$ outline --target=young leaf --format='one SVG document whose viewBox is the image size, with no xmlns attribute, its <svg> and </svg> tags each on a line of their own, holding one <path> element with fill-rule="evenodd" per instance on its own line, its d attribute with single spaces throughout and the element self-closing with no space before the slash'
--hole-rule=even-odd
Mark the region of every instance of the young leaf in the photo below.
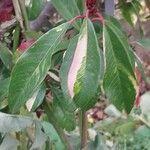
<svg viewBox="0 0 150 150">
<path fill-rule="evenodd" d="M 105 55 L 106 69 L 104 79 L 104 89 L 109 100 L 120 110 L 124 109 L 129 113 L 133 106 L 135 98 L 135 88 L 136 84 L 133 67 L 133 59 L 130 51 L 131 49 L 126 39 L 126 38 L 120 29 L 116 27 L 112 22 L 107 21 L 104 26 L 103 32 L 104 36 L 104 47 Z"/>
<path fill-rule="evenodd" d="M 17 112 L 34 93 L 37 89 L 45 77 L 51 65 L 51 59 L 53 54 L 56 53 L 58 44 L 60 43 L 65 33 L 69 26 L 69 23 L 65 23 L 51 30 L 45 34 L 30 47 L 26 52 L 21 55 L 16 64 L 12 72 L 10 85 L 9 90 L 9 100 L 8 98 L 10 110 L 13 112 Z"/>
<path fill-rule="evenodd" d="M 64 17 L 64 19 L 69 20 L 75 17 L 76 16 L 80 15 L 80 12 L 76 3 L 75 0 L 52 0 L 52 3 L 62 17 Z M 80 23 L 79 20 L 76 24 L 75 22 L 75 26 L 78 30 L 80 27 Z"/>
<path fill-rule="evenodd" d="M 100 53 L 98 43 L 94 29 L 94 28 L 90 20 L 84 20 L 84 22 L 81 28 L 80 34 L 78 39 L 78 43 L 76 39 L 72 40 L 69 47 L 66 52 L 65 56 L 64 61 L 61 68 L 60 75 L 62 83 L 62 89 L 64 89 L 65 96 L 66 94 L 69 100 L 69 97 L 73 99 L 77 107 L 82 108 L 80 109 L 86 110 L 90 108 L 95 104 L 97 99 L 96 98 L 99 83 L 100 75 Z M 67 78 L 65 76 L 66 74 Z"/>
</svg>

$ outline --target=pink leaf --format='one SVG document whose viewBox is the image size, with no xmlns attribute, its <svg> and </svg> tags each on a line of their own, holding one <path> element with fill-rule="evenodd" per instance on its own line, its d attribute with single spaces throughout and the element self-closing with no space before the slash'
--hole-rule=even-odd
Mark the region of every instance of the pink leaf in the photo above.
<svg viewBox="0 0 150 150">
<path fill-rule="evenodd" d="M 74 56 L 73 59 L 68 75 L 68 88 L 70 96 L 73 98 L 74 94 L 74 84 L 75 84 L 78 72 L 82 64 L 83 59 L 86 55 L 87 47 L 87 33 L 86 28 L 84 29 L 83 30 L 79 38 L 76 49 L 75 50 Z"/>
</svg>

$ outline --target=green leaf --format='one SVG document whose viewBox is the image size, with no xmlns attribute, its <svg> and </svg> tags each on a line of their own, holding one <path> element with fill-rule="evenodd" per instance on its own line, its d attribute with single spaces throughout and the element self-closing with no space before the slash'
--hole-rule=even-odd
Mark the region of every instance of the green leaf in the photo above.
<svg viewBox="0 0 150 150">
<path fill-rule="evenodd" d="M 35 100 L 32 107 L 31 111 L 35 111 L 42 103 L 46 93 L 46 85 L 43 83 L 42 83 L 40 88 L 38 92 Z"/>
<path fill-rule="evenodd" d="M 27 12 L 29 20 L 33 20 L 37 18 L 42 10 L 44 6 L 44 3 L 47 1 L 43 0 L 30 0 L 29 6 L 28 4 L 27 7 Z"/>
<path fill-rule="evenodd" d="M 0 102 L 6 98 L 7 96 L 8 98 L 8 91 L 10 80 L 10 78 L 7 78 L 3 80 L 0 80 Z"/>
<path fill-rule="evenodd" d="M 123 16 L 128 22 L 129 24 L 133 26 L 134 24 L 134 16 L 137 16 L 138 18 L 139 12 L 142 7 L 139 1 L 137 0 L 132 0 L 128 2 L 128 1 L 119 0 L 119 6 L 121 7 L 119 7 Z"/>
<path fill-rule="evenodd" d="M 115 133 L 115 134 L 119 135 L 117 134 L 123 135 L 133 133 L 133 132 L 135 129 L 136 125 L 134 121 L 131 121 L 127 122 L 117 127 L 116 126 Z"/>
<path fill-rule="evenodd" d="M 11 69 L 12 65 L 12 54 L 10 50 L 5 46 L 6 45 L 0 42 L 0 58 L 5 66 L 6 66 L 7 69 Z"/>
<path fill-rule="evenodd" d="M 108 150 L 108 149 L 105 143 L 103 136 L 98 133 L 95 138 L 95 141 L 90 142 L 89 146 L 89 150 Z"/>
<path fill-rule="evenodd" d="M 75 0 L 52 0 L 52 3 L 62 17 L 67 20 L 70 20 L 76 16 L 80 15 L 80 12 L 76 3 Z M 77 21 L 77 23 L 75 23 L 75 27 L 78 29 L 80 29 L 80 21 Z"/>
<path fill-rule="evenodd" d="M 133 65 L 134 59 L 132 54 L 131 56 L 131 49 L 128 43 L 126 38 L 120 29 L 115 26 L 114 25 L 114 24 L 108 21 L 107 21 L 104 26 L 103 32 L 104 36 L 104 47 L 105 55 L 106 69 L 104 79 L 104 89 L 109 100 L 121 111 L 124 107 L 128 114 L 131 110 L 134 104 L 135 96 L 135 89 L 136 83 L 134 74 Z"/>
<path fill-rule="evenodd" d="M 39 86 L 39 88 L 37 90 L 30 99 L 26 102 L 26 106 L 29 112 L 30 111 L 35 111 L 42 103 L 45 96 L 46 90 L 46 86 L 44 82 Z"/>
<path fill-rule="evenodd" d="M 83 14 L 85 5 L 84 6 L 84 1 L 80 0 L 75 0 L 79 9 L 81 14 Z"/>
<path fill-rule="evenodd" d="M 45 133 L 49 138 L 50 141 L 53 145 L 54 143 L 54 146 L 56 150 L 61 150 L 59 149 L 64 150 L 65 150 L 65 147 L 60 138 L 52 124 L 51 124 L 47 122 L 42 122 L 42 126 Z"/>
<path fill-rule="evenodd" d="M 51 88 L 53 96 L 53 101 L 52 105 L 49 105 L 49 112 L 50 116 L 54 116 L 52 117 L 59 125 L 60 126 L 68 131 L 73 131 L 71 130 L 75 129 L 76 124 L 75 121 L 74 115 L 74 111 L 73 107 L 71 103 L 65 99 L 64 98 L 62 93 L 61 90 L 60 90 L 56 88 Z"/>
<path fill-rule="evenodd" d="M 136 135 L 139 137 L 146 138 L 150 138 L 150 128 L 149 128 L 145 126 L 143 126 L 139 127 L 135 132 L 135 136 Z"/>
<path fill-rule="evenodd" d="M 51 59 L 53 54 L 57 52 L 57 47 L 58 45 L 61 41 L 65 33 L 69 26 L 69 23 L 65 23 L 53 29 L 46 33 L 42 36 L 24 53 L 20 56 L 12 72 L 10 85 L 9 90 L 9 99 L 8 99 L 11 112 L 15 112 L 19 111 L 20 107 L 24 105 L 27 100 L 32 96 L 39 86 L 44 79 L 48 71 L 51 66 Z"/>
<path fill-rule="evenodd" d="M 137 44 L 138 44 L 142 46 L 148 50 L 150 50 L 150 39 L 148 38 L 143 38 L 139 40 L 138 39 Z"/>
<path fill-rule="evenodd" d="M 21 130 L 26 128 L 27 127 L 31 126 L 33 123 L 33 119 L 29 117 L 21 116 L 17 115 L 13 115 L 2 113 L 0 111 L 0 132 L 3 133 L 16 132 L 21 131 Z"/>
<path fill-rule="evenodd" d="M 82 108 L 80 109 L 86 110 L 90 108 L 96 103 L 97 99 L 97 90 L 99 85 L 100 75 L 100 50 L 98 44 L 97 38 L 95 33 L 94 28 L 90 20 L 84 20 L 84 22 L 81 28 L 80 34 L 78 40 L 75 38 L 71 41 L 69 46 L 66 52 L 65 56 L 60 72 L 61 84 L 64 94 L 67 99 L 73 99 L 77 107 Z"/>
</svg>

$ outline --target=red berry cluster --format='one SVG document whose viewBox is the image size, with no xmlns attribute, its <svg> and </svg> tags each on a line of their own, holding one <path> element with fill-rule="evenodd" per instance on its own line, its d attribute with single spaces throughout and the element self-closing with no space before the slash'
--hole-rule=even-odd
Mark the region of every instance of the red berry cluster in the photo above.
<svg viewBox="0 0 150 150">
<path fill-rule="evenodd" d="M 97 11 L 96 4 L 96 0 L 86 0 L 86 6 L 89 12 L 90 17 L 91 16 L 94 15 Z"/>
<path fill-rule="evenodd" d="M 85 14 L 78 16 L 75 17 L 69 22 L 72 23 L 77 19 L 81 19 L 88 18 L 92 21 L 98 21 L 102 23 L 104 23 L 104 21 L 103 17 L 99 11 L 96 6 L 96 1 L 98 0 L 86 0 L 86 9 Z"/>
</svg>

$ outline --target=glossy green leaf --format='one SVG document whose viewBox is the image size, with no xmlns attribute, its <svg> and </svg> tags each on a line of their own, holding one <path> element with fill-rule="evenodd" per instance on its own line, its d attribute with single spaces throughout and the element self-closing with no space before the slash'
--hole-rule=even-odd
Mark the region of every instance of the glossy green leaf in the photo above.
<svg viewBox="0 0 150 150">
<path fill-rule="evenodd" d="M 51 66 L 51 59 L 53 54 L 57 52 L 57 47 L 58 45 L 61 41 L 65 33 L 69 26 L 69 23 L 65 23 L 49 31 L 42 36 L 24 53 L 20 56 L 12 72 L 10 85 L 9 90 L 9 100 L 8 98 L 10 110 L 13 112 L 15 112 L 19 111 L 20 107 L 24 105 L 27 100 L 32 96 L 39 86 L 44 79 L 48 71 Z"/>
<path fill-rule="evenodd" d="M 5 66 L 6 66 L 7 69 L 11 69 L 12 63 L 12 54 L 10 50 L 6 47 L 6 45 L 0 42 L 0 58 Z"/>
<path fill-rule="evenodd" d="M 80 33 L 78 40 L 78 42 L 76 38 L 71 41 L 70 45 L 67 50 L 65 56 L 60 72 L 61 82 L 62 88 L 67 99 L 73 99 L 77 107 L 82 108 L 80 109 L 86 110 L 90 108 L 96 103 L 97 99 L 96 97 L 99 84 L 100 76 L 100 52 L 97 39 L 94 28 L 92 24 L 89 20 L 84 20 L 84 22 L 81 28 Z"/>
<path fill-rule="evenodd" d="M 124 107 L 128 114 L 131 110 L 134 104 L 135 96 L 135 88 L 136 84 L 133 67 L 134 58 L 132 58 L 131 51 L 131 49 L 128 43 L 126 38 L 120 29 L 117 27 L 112 23 L 108 21 L 106 21 L 103 32 L 104 36 L 104 47 L 105 55 L 106 69 L 104 79 L 104 89 L 109 100 L 121 111 Z"/>
<path fill-rule="evenodd" d="M 76 124 L 75 121 L 73 108 L 71 103 L 65 99 L 64 98 L 62 93 L 61 90 L 60 90 L 56 88 L 52 88 L 53 100 L 53 101 L 52 105 L 49 105 L 49 108 L 48 112 L 51 117 L 52 118 L 56 121 L 55 122 L 59 124 L 59 126 L 60 126 L 68 131 L 73 131 L 71 130 L 75 129 Z"/>
<path fill-rule="evenodd" d="M 59 149 L 64 150 L 65 150 L 65 147 L 60 138 L 58 134 L 53 126 L 53 125 L 48 122 L 42 122 L 42 126 L 45 133 L 49 138 L 49 140 L 54 146 L 56 150 L 61 150 Z"/>
<path fill-rule="evenodd" d="M 8 98 L 8 91 L 10 80 L 10 78 L 7 78 L 3 80 L 0 80 L 0 102 L 6 98 L 7 96 Z"/>
<path fill-rule="evenodd" d="M 69 20 L 70 20 L 76 16 L 80 15 L 80 12 L 76 3 L 75 0 L 52 0 L 52 3 L 62 17 L 64 17 L 64 19 Z M 75 27 L 79 29 L 80 29 L 80 21 L 77 21 L 77 23 L 75 23 Z"/>
<path fill-rule="evenodd" d="M 0 111 L 0 132 L 3 133 L 15 132 L 16 130 L 16 132 L 21 131 L 21 130 L 27 128 L 25 127 L 30 127 L 33 123 L 33 119 L 29 117 L 21 116 L 17 115 L 13 115 L 2 113 Z"/>
</svg>

